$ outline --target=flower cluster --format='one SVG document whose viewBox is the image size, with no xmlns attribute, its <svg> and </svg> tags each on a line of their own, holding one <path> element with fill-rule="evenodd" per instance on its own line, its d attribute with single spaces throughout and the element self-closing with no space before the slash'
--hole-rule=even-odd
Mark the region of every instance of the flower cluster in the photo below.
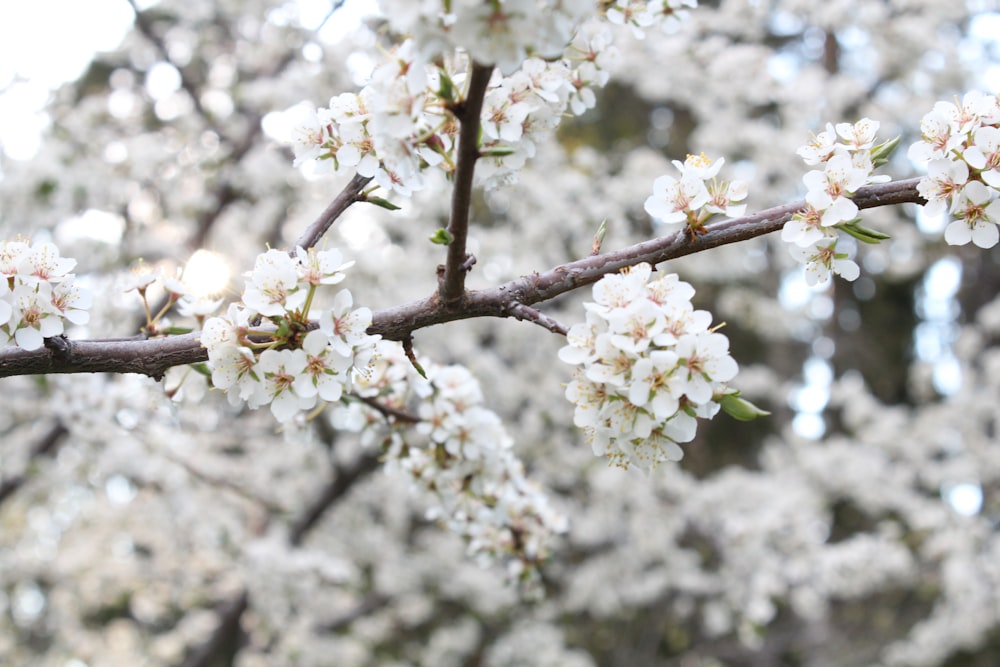
<svg viewBox="0 0 1000 667">
<path fill-rule="evenodd" d="M 401 44 L 374 72 L 368 84 L 357 93 L 341 93 L 330 100 L 327 108 L 316 109 L 304 102 L 285 113 L 291 129 L 290 140 L 298 165 L 315 159 L 318 171 L 353 172 L 373 178 L 382 189 L 406 196 L 423 186 L 423 171 L 432 166 L 451 173 L 456 163 L 455 148 L 459 126 L 453 114 L 473 60 L 465 52 L 432 64 L 423 61 L 412 39 Z M 507 77 L 495 72 L 483 103 L 480 153 L 483 157 L 477 179 L 490 187 L 513 180 L 513 174 L 534 154 L 537 144 L 551 134 L 568 110 L 578 115 L 595 105 L 593 88 L 605 85 L 617 56 L 607 25 L 592 21 L 582 26 L 568 46 L 564 58 L 550 61 L 531 57 Z"/>
<path fill-rule="evenodd" d="M 1000 238 L 1000 103 L 995 96 L 973 91 L 966 94 L 959 103 L 939 101 L 921 121 L 921 139 L 910 147 L 908 155 L 912 160 L 927 166 L 927 173 L 918 184 L 918 191 L 928 202 L 924 209 L 926 214 L 936 217 L 947 213 L 954 217 L 945 230 L 945 241 L 952 245 L 964 245 L 971 242 L 982 248 L 994 247 Z"/>
<path fill-rule="evenodd" d="M 593 0 L 504 0 L 500 2 L 482 2 L 478 0 L 380 0 L 380 7 L 392 27 L 397 33 L 411 36 L 417 43 L 423 59 L 432 60 L 454 50 L 465 50 L 476 62 L 496 64 L 504 73 L 513 72 L 528 56 L 535 55 L 550 59 L 559 56 L 580 22 L 595 11 Z"/>
<path fill-rule="evenodd" d="M 609 2 L 604 2 L 607 19 L 612 23 L 622 25 L 629 25 L 638 37 L 643 37 L 645 28 L 659 26 L 665 33 L 676 29 L 682 21 L 686 19 L 689 12 L 686 8 L 697 8 L 697 0 L 655 0 L 651 2 L 647 0 L 614 0 Z"/>
<path fill-rule="evenodd" d="M 510 577 L 528 588 L 538 583 L 538 566 L 547 556 L 552 535 L 566 531 L 566 520 L 549 505 L 546 496 L 527 480 L 522 463 L 512 452 L 512 442 L 497 415 L 483 405 L 483 396 L 478 382 L 464 366 L 441 366 L 422 361 L 425 376 L 420 375 L 398 344 L 381 341 L 369 372 L 355 381 L 355 394 L 364 399 L 337 406 L 332 415 L 334 427 L 361 432 L 365 444 L 381 444 L 388 471 L 406 476 L 421 493 L 434 499 L 428 517 L 444 521 L 450 529 L 467 540 L 469 552 L 486 562 L 505 561 Z"/>
<path fill-rule="evenodd" d="M 862 186 L 890 180 L 888 176 L 873 174 L 874 169 L 884 163 L 899 140 L 875 144 L 879 122 L 865 118 L 855 123 L 827 124 L 826 129 L 813 137 L 812 141 L 796 150 L 808 165 L 823 167 L 809 172 L 802 178 L 807 190 L 805 207 L 797 212 L 783 227 L 781 238 L 790 244 L 789 249 L 794 258 L 805 265 L 805 275 L 808 285 L 820 285 L 829 282 L 831 273 L 835 273 L 848 280 L 855 280 L 860 272 L 858 265 L 848 258 L 847 253 L 837 252 L 840 229 L 865 242 L 873 243 L 888 237 L 858 225 L 858 208 L 851 196 Z"/>
<path fill-rule="evenodd" d="M 685 162 L 672 161 L 680 173 L 680 178 L 669 175 L 660 176 L 654 182 L 652 195 L 648 197 L 644 204 L 645 211 L 666 226 L 668 231 L 675 231 L 686 227 L 692 235 L 700 233 L 711 216 L 717 213 L 736 218 L 744 214 L 746 204 L 735 204 L 745 199 L 748 193 L 748 185 L 743 181 L 724 182 L 716 178 L 725 161 L 723 157 L 712 161 L 703 154 L 697 155 L 688 155 Z"/>
<path fill-rule="evenodd" d="M 672 273 L 650 280 L 652 268 L 644 262 L 615 275 L 604 276 L 593 288 L 594 303 L 586 303 L 587 322 L 575 324 L 568 333 L 568 344 L 558 352 L 562 361 L 579 367 L 566 390 L 566 397 L 575 404 L 574 424 L 584 429 L 596 455 L 605 456 L 621 467 L 633 465 L 649 471 L 662 461 L 681 459 L 682 451 L 678 444 L 693 440 L 697 429 L 696 417 L 711 418 L 718 412 L 724 396 L 736 393 L 725 384 L 737 374 L 737 365 L 728 352 L 728 338 L 710 327 L 712 317 L 707 311 L 695 310 L 690 302 L 695 290 Z"/>
<path fill-rule="evenodd" d="M 89 318 L 87 310 L 92 304 L 92 294 L 86 289 L 76 284 L 72 271 L 77 263 L 75 259 L 61 257 L 57 246 L 47 242 L 32 245 L 29 241 L 3 241 L 0 247 L 0 340 L 0 345 L 15 345 L 27 350 L 34 350 L 43 346 L 45 339 L 63 334 L 66 321 L 76 324 L 85 324 Z"/>
<path fill-rule="evenodd" d="M 234 405 L 244 400 L 253 410 L 268 403 L 274 416 L 281 422 L 288 422 L 302 411 L 312 409 L 319 401 L 337 402 L 350 387 L 354 370 L 367 368 L 377 337 L 365 333 L 373 320 L 369 308 L 352 309 L 353 299 L 348 289 L 339 290 L 329 308 L 314 311 L 313 303 L 318 287 L 339 284 L 353 262 L 345 262 L 337 249 L 321 251 L 299 247 L 294 255 L 272 249 L 258 256 L 253 270 L 248 273 L 241 304 L 231 304 L 225 316 L 206 319 L 201 336 L 201 344 L 207 349 L 213 385 L 225 391 Z"/>
</svg>

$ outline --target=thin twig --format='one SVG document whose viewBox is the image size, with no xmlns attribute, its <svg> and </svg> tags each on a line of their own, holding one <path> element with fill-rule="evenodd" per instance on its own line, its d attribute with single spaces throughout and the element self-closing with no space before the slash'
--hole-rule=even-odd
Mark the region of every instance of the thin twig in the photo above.
<svg viewBox="0 0 1000 667">
<path fill-rule="evenodd" d="M 422 377 L 426 378 L 426 372 L 417 359 L 412 335 L 408 335 L 401 340 L 402 346 L 406 357 L 413 367 Z"/>
<path fill-rule="evenodd" d="M 570 329 L 553 318 L 535 309 L 520 303 L 514 302 L 509 309 L 510 314 L 517 319 L 534 323 L 556 334 L 566 335 Z"/>
<path fill-rule="evenodd" d="M 412 424 L 418 423 L 424 421 L 419 417 L 403 410 L 386 405 L 371 397 L 359 396 L 351 394 L 357 399 L 375 410 L 387 418 L 391 418 L 397 422 Z"/>
<path fill-rule="evenodd" d="M 355 621 L 376 611 L 388 605 L 394 598 L 383 594 L 374 593 L 366 597 L 352 609 L 316 627 L 316 631 L 327 633 L 334 633 L 341 630 Z"/>
<path fill-rule="evenodd" d="M 448 229 L 451 238 L 439 291 L 441 303 L 450 308 L 459 307 L 463 295 L 467 269 L 463 266 L 467 259 L 466 251 L 475 164 L 479 157 L 480 116 L 487 87 L 494 67 L 473 63 L 471 71 L 468 90 L 464 102 L 454 111 L 461 125 L 458 142 L 450 219 Z"/>
<path fill-rule="evenodd" d="M 365 177 L 356 174 L 330 204 L 326 208 L 314 222 L 310 225 L 296 242 L 296 247 L 307 249 L 315 246 L 336 220 L 354 203 L 363 199 L 358 195 L 364 187 L 371 181 L 371 177 Z"/>
<path fill-rule="evenodd" d="M 380 466 L 377 454 L 373 452 L 366 452 L 350 465 L 336 467 L 328 484 L 323 491 L 292 526 L 289 535 L 289 542 L 294 546 L 300 546 L 307 534 L 331 506 L 337 502 L 356 482 Z"/>
<path fill-rule="evenodd" d="M 214 475 L 201 470 L 191 463 L 168 452 L 162 453 L 166 459 L 184 468 L 191 476 L 208 485 L 229 490 L 238 496 L 255 504 L 273 514 L 283 513 L 284 509 L 277 503 L 259 496 L 225 476 Z"/>
<path fill-rule="evenodd" d="M 163 61 L 174 66 L 180 77 L 181 86 L 190 98 L 198 115 L 206 119 L 210 119 L 201 102 L 200 95 L 197 87 L 188 74 L 185 69 L 175 64 L 164 41 L 156 32 L 146 13 L 139 8 L 134 0 L 127 0 L 135 15 L 134 23 L 139 31 L 156 49 Z"/>
</svg>

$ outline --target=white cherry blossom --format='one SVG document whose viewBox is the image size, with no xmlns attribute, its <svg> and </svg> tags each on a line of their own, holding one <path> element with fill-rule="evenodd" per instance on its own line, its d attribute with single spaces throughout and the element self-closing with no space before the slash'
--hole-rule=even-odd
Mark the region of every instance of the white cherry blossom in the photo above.
<svg viewBox="0 0 1000 667">
<path fill-rule="evenodd" d="M 954 200 L 951 211 L 957 218 L 946 227 L 944 236 L 947 243 L 951 245 L 966 245 L 971 241 L 977 246 L 984 249 L 994 247 L 1000 239 L 1000 231 L 997 226 L 1000 222 L 1000 202 L 995 191 L 978 181 L 971 181 Z"/>
<path fill-rule="evenodd" d="M 949 200 L 963 189 L 969 178 L 969 169 L 966 162 L 943 159 L 938 159 L 930 162 L 927 166 L 927 176 L 921 180 L 917 187 L 919 192 L 928 202 L 925 206 L 926 215 L 935 216 L 940 215 L 947 210 Z"/>
<path fill-rule="evenodd" d="M 880 126 L 880 122 L 867 118 L 863 118 L 854 124 L 848 123 L 840 123 L 836 125 L 836 132 L 844 140 L 846 147 L 852 151 L 866 151 L 874 146 L 876 134 Z"/>
<path fill-rule="evenodd" d="M 836 252 L 837 240 L 835 237 L 831 243 L 821 242 L 809 247 L 790 246 L 789 250 L 796 259 L 805 264 L 805 277 L 808 285 L 823 285 L 829 282 L 831 273 L 837 274 L 849 281 L 856 280 L 860 274 L 860 269 L 858 265 L 844 254 Z"/>
<path fill-rule="evenodd" d="M 86 324 L 89 320 L 90 315 L 89 310 L 93 303 L 93 292 L 77 284 L 71 277 L 58 283 L 52 288 L 51 302 L 54 309 L 64 318 L 74 324 Z"/>
<path fill-rule="evenodd" d="M 52 286 L 47 282 L 29 282 L 16 285 L 10 294 L 14 307 L 14 315 L 8 322 L 8 330 L 19 347 L 28 350 L 39 349 L 43 344 L 43 339 L 63 334 L 63 322 L 52 305 Z M 17 321 L 11 326 L 15 317 Z"/>
<path fill-rule="evenodd" d="M 306 356 L 306 362 L 302 372 L 294 379 L 293 386 L 296 394 L 305 398 L 317 396 L 322 400 L 329 402 L 338 401 L 343 394 L 350 369 L 355 361 L 352 356 L 341 354 L 335 350 L 326 334 L 319 330 L 313 330 L 303 339 L 302 348 Z"/>
<path fill-rule="evenodd" d="M 261 376 L 264 393 L 267 397 L 272 414 L 280 422 L 288 422 L 301 411 L 311 409 L 315 404 L 317 394 L 308 392 L 305 396 L 296 389 L 297 383 L 306 370 L 307 360 L 306 353 L 300 349 L 292 350 L 288 349 L 280 350 L 268 349 L 261 354 L 254 368 L 254 372 Z M 303 383 L 298 383 L 299 388 Z"/>
<path fill-rule="evenodd" d="M 653 217 L 668 225 L 673 225 L 686 222 L 689 214 L 695 211 L 709 202 L 711 198 L 703 180 L 694 175 L 684 175 L 680 180 L 667 174 L 657 178 L 653 184 L 653 194 L 645 200 L 644 207 L 647 213 Z"/>
<path fill-rule="evenodd" d="M 264 316 L 278 316 L 303 304 L 308 293 L 298 288 L 299 275 L 297 263 L 285 252 L 276 249 L 272 249 L 258 256 L 253 270 L 247 274 L 248 281 L 243 296 L 243 304 Z"/>
</svg>

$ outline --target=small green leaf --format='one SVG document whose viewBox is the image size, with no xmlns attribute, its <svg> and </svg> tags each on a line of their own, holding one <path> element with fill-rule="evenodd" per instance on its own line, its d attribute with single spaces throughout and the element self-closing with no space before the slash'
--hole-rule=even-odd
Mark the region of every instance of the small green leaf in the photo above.
<svg viewBox="0 0 1000 667">
<path fill-rule="evenodd" d="M 212 375 L 212 371 L 208 367 L 206 363 L 202 362 L 201 363 L 191 364 L 190 367 L 196 372 L 210 378 Z"/>
<path fill-rule="evenodd" d="M 605 218 L 600 225 L 598 230 L 594 237 L 592 245 L 592 254 L 595 255 L 599 254 L 607 231 L 607 219 Z"/>
<path fill-rule="evenodd" d="M 287 340 L 291 334 L 291 326 L 287 319 L 279 317 L 270 318 L 276 325 L 276 330 L 274 336 L 274 340 Z"/>
<path fill-rule="evenodd" d="M 878 167 L 887 163 L 891 155 L 898 146 L 901 140 L 901 136 L 898 136 L 893 139 L 889 140 L 870 149 L 870 153 L 872 161 L 874 167 Z"/>
<path fill-rule="evenodd" d="M 446 70 L 443 68 L 438 68 L 440 85 L 437 92 L 440 98 L 445 102 L 446 106 L 454 105 L 455 101 L 455 87 L 453 82 Z"/>
<path fill-rule="evenodd" d="M 192 327 L 172 326 L 167 328 L 162 332 L 170 335 L 181 335 L 189 333 L 193 331 Z"/>
<path fill-rule="evenodd" d="M 868 228 L 858 224 L 858 219 L 850 222 L 837 225 L 837 227 L 860 241 L 870 244 L 877 244 L 882 241 L 891 238 L 890 235 Z"/>
<path fill-rule="evenodd" d="M 720 400 L 721 406 L 724 411 L 732 417 L 740 421 L 751 421 L 760 417 L 768 416 L 772 413 L 762 409 L 750 402 L 744 399 L 739 397 L 739 392 L 725 394 Z"/>
<path fill-rule="evenodd" d="M 381 197 L 368 195 L 365 199 L 365 201 L 380 207 L 391 211 L 400 210 L 400 207 Z"/>
<path fill-rule="evenodd" d="M 434 234 L 429 237 L 429 240 L 433 243 L 441 245 L 449 245 L 454 240 L 452 235 L 444 228 L 439 228 Z"/>
<path fill-rule="evenodd" d="M 497 158 L 509 156 L 515 153 L 515 149 L 507 146 L 495 146 L 482 151 L 481 150 L 480 157 L 493 157 Z"/>
</svg>

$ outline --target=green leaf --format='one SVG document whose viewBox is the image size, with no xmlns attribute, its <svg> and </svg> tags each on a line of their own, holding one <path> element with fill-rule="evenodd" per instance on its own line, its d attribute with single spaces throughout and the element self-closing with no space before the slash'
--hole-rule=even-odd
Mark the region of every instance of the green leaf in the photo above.
<svg viewBox="0 0 1000 667">
<path fill-rule="evenodd" d="M 365 199 L 366 202 L 391 211 L 400 210 L 400 207 L 381 197 L 368 195 Z"/>
<path fill-rule="evenodd" d="M 889 140 L 870 149 L 870 153 L 872 161 L 874 167 L 878 167 L 887 163 L 891 155 L 898 146 L 901 140 L 901 136 L 898 136 L 893 139 Z"/>
<path fill-rule="evenodd" d="M 212 372 L 208 367 L 206 363 L 202 362 L 198 363 L 189 365 L 194 371 L 206 377 L 211 378 Z"/>
<path fill-rule="evenodd" d="M 744 399 L 739 397 L 739 392 L 732 393 L 723 395 L 720 401 L 722 409 L 733 418 L 742 421 L 751 421 L 760 417 L 768 416 L 772 413 L 762 409 L 750 402 Z"/>
<path fill-rule="evenodd" d="M 279 317 L 272 317 L 271 320 L 275 323 L 277 328 L 273 337 L 276 340 L 287 340 L 290 336 L 292 331 L 291 326 L 287 319 Z"/>
<path fill-rule="evenodd" d="M 890 235 L 862 226 L 857 220 L 835 226 L 862 242 L 870 244 L 877 244 L 882 241 L 891 238 Z"/>
<path fill-rule="evenodd" d="M 511 147 L 505 146 L 495 146 L 481 151 L 480 156 L 483 157 L 505 157 L 514 154 L 515 150 Z"/>
<path fill-rule="evenodd" d="M 192 327 L 172 326 L 164 330 L 164 333 L 171 335 L 181 335 L 189 333 L 193 331 Z"/>
<path fill-rule="evenodd" d="M 445 102 L 446 106 L 454 105 L 455 101 L 455 85 L 445 69 L 443 68 L 438 68 L 440 85 L 437 92 L 440 98 Z"/>
<path fill-rule="evenodd" d="M 449 245 L 454 240 L 452 235 L 444 228 L 439 228 L 434 234 L 429 237 L 429 240 L 433 243 L 441 245 Z"/>
<path fill-rule="evenodd" d="M 594 244 L 599 248 L 602 244 L 607 232 L 607 219 L 605 218 L 601 223 L 597 232 L 594 239 Z"/>
</svg>

